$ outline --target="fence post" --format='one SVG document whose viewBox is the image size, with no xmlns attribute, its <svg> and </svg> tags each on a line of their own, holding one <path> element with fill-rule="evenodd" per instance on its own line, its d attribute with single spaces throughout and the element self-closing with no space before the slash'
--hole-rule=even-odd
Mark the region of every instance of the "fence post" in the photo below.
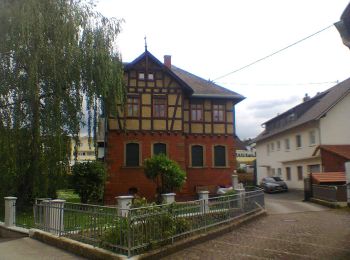
<svg viewBox="0 0 350 260">
<path fill-rule="evenodd" d="M 244 209 L 245 193 L 245 189 L 243 188 L 236 188 L 235 191 L 237 192 L 238 196 L 238 207 L 242 209 L 242 210 Z"/>
<path fill-rule="evenodd" d="M 237 174 L 233 174 L 232 177 L 232 186 L 234 190 L 238 189 L 239 188 L 238 184 L 239 184 L 238 176 Z"/>
<path fill-rule="evenodd" d="M 130 209 L 131 208 L 132 200 L 135 197 L 128 195 L 130 196 L 120 196 L 116 197 L 116 198 L 118 205 L 118 215 L 123 217 L 127 217 Z"/>
<path fill-rule="evenodd" d="M 201 206 L 200 209 L 201 207 L 201 213 L 208 213 L 209 211 L 209 191 L 199 191 L 198 193 Z"/>
<path fill-rule="evenodd" d="M 5 226 L 9 227 L 14 226 L 15 226 L 16 216 L 16 203 L 17 197 L 4 197 L 5 201 Z"/>
<path fill-rule="evenodd" d="M 173 193 L 165 193 L 167 194 L 162 194 L 162 200 L 164 204 L 171 204 L 175 202 L 175 195 L 177 194 Z"/>
<path fill-rule="evenodd" d="M 345 173 L 347 188 L 347 203 L 350 208 L 350 162 L 346 162 L 345 165 Z"/>
<path fill-rule="evenodd" d="M 64 206 L 65 200 L 56 199 L 51 201 L 49 204 L 50 206 L 50 210 L 49 217 L 50 215 L 49 222 L 50 232 L 59 236 L 64 232 Z"/>
</svg>

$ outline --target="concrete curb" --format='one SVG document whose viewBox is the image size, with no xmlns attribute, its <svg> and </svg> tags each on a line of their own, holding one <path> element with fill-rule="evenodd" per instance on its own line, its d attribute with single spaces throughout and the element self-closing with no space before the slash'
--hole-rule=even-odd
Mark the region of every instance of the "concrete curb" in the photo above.
<svg viewBox="0 0 350 260">
<path fill-rule="evenodd" d="M 36 229 L 29 229 L 29 236 L 40 241 L 45 243 L 59 248 L 75 254 L 89 259 L 104 259 L 108 260 L 121 259 L 127 259 L 126 256 L 116 254 L 110 251 L 96 247 L 67 238 L 63 237 L 59 237 L 43 231 Z"/>
<path fill-rule="evenodd" d="M 14 226 L 10 227 L 5 226 L 5 224 L 1 222 L 0 223 L 0 237 L 7 238 L 17 238 L 28 237 L 29 233 L 29 230 L 24 228 Z"/>
<path fill-rule="evenodd" d="M 258 209 L 242 217 L 240 217 L 218 227 L 214 227 L 213 229 L 206 232 L 207 233 L 195 235 L 185 239 L 183 239 L 170 245 L 163 246 L 162 248 L 158 249 L 139 255 L 133 257 L 133 259 L 160 259 L 176 252 L 195 245 L 209 240 L 230 232 L 243 224 L 247 223 L 259 217 L 267 215 L 266 210 L 262 209 Z"/>
<path fill-rule="evenodd" d="M 340 208 L 345 207 L 347 206 L 347 202 L 331 202 L 324 200 L 314 198 L 310 198 L 310 202 L 332 208 Z"/>
</svg>

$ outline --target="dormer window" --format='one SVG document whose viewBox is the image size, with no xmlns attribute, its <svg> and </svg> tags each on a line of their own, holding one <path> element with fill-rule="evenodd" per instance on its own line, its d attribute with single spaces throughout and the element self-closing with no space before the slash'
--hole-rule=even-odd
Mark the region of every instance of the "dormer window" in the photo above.
<svg viewBox="0 0 350 260">
<path fill-rule="evenodd" d="M 139 81 L 140 80 L 144 80 L 145 78 L 145 73 L 139 73 L 138 76 Z"/>
<path fill-rule="evenodd" d="M 149 73 L 148 76 L 148 80 L 153 81 L 154 79 L 154 74 L 153 73 Z"/>
</svg>

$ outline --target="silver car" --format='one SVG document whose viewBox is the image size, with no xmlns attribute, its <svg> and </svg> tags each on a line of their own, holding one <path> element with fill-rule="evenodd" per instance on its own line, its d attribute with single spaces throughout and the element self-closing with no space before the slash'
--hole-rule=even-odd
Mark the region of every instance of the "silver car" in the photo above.
<svg viewBox="0 0 350 260">
<path fill-rule="evenodd" d="M 268 193 L 277 192 L 288 191 L 288 187 L 286 183 L 279 177 L 266 177 L 264 178 L 263 178 L 260 184 L 260 186 L 264 191 Z"/>
</svg>

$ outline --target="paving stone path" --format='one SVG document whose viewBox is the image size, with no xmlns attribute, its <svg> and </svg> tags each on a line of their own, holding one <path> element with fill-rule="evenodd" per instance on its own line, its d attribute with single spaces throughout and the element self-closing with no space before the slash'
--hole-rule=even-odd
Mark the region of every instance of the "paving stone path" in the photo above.
<svg viewBox="0 0 350 260">
<path fill-rule="evenodd" d="M 283 204 L 279 198 L 271 202 L 268 197 L 267 202 L 267 208 L 270 208 L 270 214 L 266 216 L 244 225 L 230 233 L 209 241 L 197 245 L 176 253 L 164 259 L 273 259 L 339 259 L 350 260 L 350 210 L 339 209 L 337 210 L 331 210 L 306 204 L 297 209 L 295 201 L 291 200 L 289 205 L 287 200 Z M 281 211 L 275 207 L 275 203 L 281 203 L 288 209 L 290 204 L 292 210 L 287 213 L 280 214 Z M 304 212 L 300 212 L 300 209 L 304 209 Z"/>
</svg>

